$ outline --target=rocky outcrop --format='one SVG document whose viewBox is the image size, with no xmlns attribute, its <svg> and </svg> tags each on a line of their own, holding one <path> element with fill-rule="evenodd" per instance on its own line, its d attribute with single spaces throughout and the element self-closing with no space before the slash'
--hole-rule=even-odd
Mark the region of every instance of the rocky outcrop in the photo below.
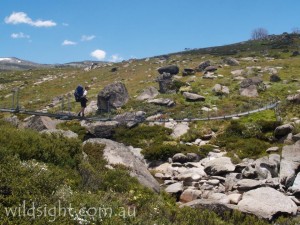
<svg viewBox="0 0 300 225">
<path fill-rule="evenodd" d="M 288 145 L 283 147 L 282 152 L 282 159 L 280 165 L 280 172 L 279 176 L 280 178 L 280 182 L 287 187 L 293 186 L 292 185 L 296 175 L 296 170 L 300 168 L 300 140 L 293 145 Z"/>
<path fill-rule="evenodd" d="M 115 128 L 120 124 L 116 121 L 105 121 L 91 122 L 83 120 L 81 123 L 81 126 L 86 128 L 86 129 L 92 137 L 103 138 L 111 138 L 114 133 Z"/>
<path fill-rule="evenodd" d="M 150 86 L 152 87 L 149 87 L 143 90 L 141 94 L 137 97 L 137 100 L 143 101 L 146 100 L 153 99 L 159 94 L 158 90 L 154 87 Z"/>
<path fill-rule="evenodd" d="M 158 69 L 159 74 L 168 73 L 172 75 L 175 75 L 179 73 L 179 67 L 175 65 L 168 65 L 170 66 L 165 66 Z"/>
<path fill-rule="evenodd" d="M 124 125 L 129 128 L 131 128 L 135 126 L 139 123 L 143 122 L 145 119 L 145 115 L 147 114 L 143 111 L 138 111 L 136 112 L 128 112 L 121 114 L 118 115 L 113 118 L 113 120 L 117 121 L 119 124 L 120 125 Z"/>
<path fill-rule="evenodd" d="M 113 109 L 119 108 L 126 104 L 129 99 L 128 91 L 127 90 L 124 84 L 120 82 L 116 82 L 114 83 L 106 86 L 103 90 L 99 92 L 98 97 L 97 103 L 98 109 L 101 113 L 102 111 L 107 112 Z"/>
<path fill-rule="evenodd" d="M 257 189 L 246 192 L 243 196 L 241 201 L 238 204 L 238 209 L 244 212 L 253 214 L 261 218 L 271 220 L 275 217 L 282 215 L 296 215 L 297 211 L 297 207 L 295 203 L 291 199 L 280 192 L 272 188 L 268 187 L 262 187 Z"/>
<path fill-rule="evenodd" d="M 56 127 L 57 122 L 48 117 L 42 116 L 32 116 L 25 122 L 24 127 L 27 128 L 32 129 L 38 131 L 46 130 L 55 129 Z"/>
<path fill-rule="evenodd" d="M 113 140 L 95 138 L 97 139 L 90 139 L 83 143 L 93 143 L 104 144 L 105 146 L 103 154 L 104 158 L 107 160 L 109 165 L 118 165 L 120 164 L 126 166 L 129 170 L 131 176 L 136 177 L 141 184 L 159 193 L 160 188 L 158 183 L 150 173 L 147 168 L 144 162 L 138 157 L 134 155 L 130 149 L 123 144 L 112 141 Z"/>
</svg>

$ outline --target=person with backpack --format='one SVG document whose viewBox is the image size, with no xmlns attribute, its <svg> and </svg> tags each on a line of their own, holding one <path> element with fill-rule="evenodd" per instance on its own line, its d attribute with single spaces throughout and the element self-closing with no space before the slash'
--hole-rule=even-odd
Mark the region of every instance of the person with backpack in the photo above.
<svg viewBox="0 0 300 225">
<path fill-rule="evenodd" d="M 76 102 L 80 102 L 81 106 L 81 108 L 80 112 L 76 115 L 84 117 L 84 112 L 87 105 L 88 100 L 87 97 L 87 93 L 90 88 L 89 86 L 85 86 L 85 88 L 83 88 L 80 84 L 76 89 L 74 94 Z"/>
</svg>

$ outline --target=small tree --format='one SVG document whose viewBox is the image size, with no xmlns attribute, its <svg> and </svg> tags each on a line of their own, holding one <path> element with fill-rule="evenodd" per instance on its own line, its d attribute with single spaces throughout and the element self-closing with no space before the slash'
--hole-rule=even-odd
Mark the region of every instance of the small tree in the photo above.
<svg viewBox="0 0 300 225">
<path fill-rule="evenodd" d="M 251 35 L 251 39 L 254 40 L 261 40 L 267 37 L 268 35 L 268 31 L 264 28 L 257 28 L 253 30 Z"/>
</svg>

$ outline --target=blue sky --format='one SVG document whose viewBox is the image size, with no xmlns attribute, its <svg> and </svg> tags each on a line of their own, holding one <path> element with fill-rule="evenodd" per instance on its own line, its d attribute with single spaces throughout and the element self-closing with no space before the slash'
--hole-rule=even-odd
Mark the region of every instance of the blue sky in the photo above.
<svg viewBox="0 0 300 225">
<path fill-rule="evenodd" d="M 230 44 L 250 39 L 252 31 L 256 28 L 261 27 L 267 29 L 270 34 L 280 34 L 284 32 L 292 32 L 293 28 L 300 28 L 300 0 L 294 0 L 51 0 L 0 0 L 0 57 L 15 57 L 40 63 L 64 63 L 73 61 L 90 60 L 118 61 L 131 58 L 142 58 L 181 51 L 187 48 L 198 48 Z"/>
</svg>

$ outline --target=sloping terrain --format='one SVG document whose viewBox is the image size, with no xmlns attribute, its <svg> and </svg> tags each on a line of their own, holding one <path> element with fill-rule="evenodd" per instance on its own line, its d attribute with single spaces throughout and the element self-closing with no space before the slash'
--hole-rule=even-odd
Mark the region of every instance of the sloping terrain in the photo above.
<svg viewBox="0 0 300 225">
<path fill-rule="evenodd" d="M 222 189 L 226 171 L 232 173 L 256 163 L 260 165 L 270 161 L 267 149 L 275 147 L 279 158 L 282 150 L 286 160 L 294 161 L 286 152 L 297 148 L 297 144 L 289 146 L 300 131 L 300 126 L 294 121 L 299 121 L 300 106 L 295 101 L 287 100 L 287 96 L 298 95 L 300 88 L 300 60 L 299 56 L 300 36 L 292 33 L 275 36 L 270 36 L 264 40 L 250 41 L 224 46 L 190 50 L 171 54 L 110 64 L 102 64 L 86 68 L 42 68 L 29 70 L 0 72 L 0 107 L 10 108 L 16 106 L 16 100 L 11 101 L 17 87 L 19 91 L 19 106 L 24 109 L 57 112 L 70 110 L 74 113 L 78 112 L 80 105 L 74 101 L 73 92 L 78 84 L 90 85 L 91 89 L 88 94 L 89 102 L 97 101 L 97 95 L 104 87 L 117 81 L 126 85 L 130 100 L 123 106 L 107 113 L 92 111 L 93 116 L 106 117 L 113 117 L 120 114 L 142 111 L 145 117 L 153 116 L 158 119 L 170 119 L 169 123 L 147 123 L 134 126 L 120 126 L 110 121 L 106 123 L 99 122 L 95 124 L 77 121 L 55 122 L 56 129 L 70 130 L 76 133 L 71 140 L 59 135 L 48 135 L 22 128 L 34 119 L 19 115 L 11 119 L 9 114 L 0 113 L 0 117 L 11 122 L 12 126 L 1 120 L 0 124 L 2 132 L 0 150 L 1 170 L 0 195 L 1 203 L 0 218 L 5 218 L 4 224 L 28 224 L 31 218 L 27 216 L 23 218 L 5 215 L 5 209 L 22 205 L 25 199 L 27 208 L 31 206 L 33 201 L 40 205 L 57 206 L 58 201 L 67 207 L 70 202 L 77 211 L 82 207 L 104 206 L 109 207 L 116 213 L 110 217 L 79 216 L 74 214 L 66 217 L 56 217 L 53 223 L 60 224 L 64 223 L 135 224 L 268 224 L 269 222 L 237 212 L 224 212 L 221 205 L 203 207 L 216 212 L 184 207 L 179 208 L 174 201 L 188 202 L 198 194 L 204 196 L 207 190 L 198 190 L 196 185 L 201 185 L 207 181 L 192 182 L 195 178 L 184 172 L 191 170 L 209 174 L 211 185 L 217 184 L 214 189 Z M 92 137 L 109 138 L 113 141 L 99 141 L 119 146 L 116 142 L 125 144 L 136 157 L 145 158 L 153 168 L 152 172 L 170 195 L 153 193 L 140 185 L 136 179 L 130 176 L 126 165 L 108 165 L 104 145 L 82 145 L 82 141 Z M 178 67 L 180 73 L 172 75 L 171 91 L 158 94 L 155 98 L 169 99 L 174 103 L 166 106 L 152 103 L 139 97 L 146 88 L 161 89 L 158 80 L 158 69 L 170 65 Z M 277 110 L 267 110 L 234 120 L 206 121 L 176 123 L 171 119 L 183 119 L 221 116 L 250 111 L 275 101 L 281 102 Z M 283 224 L 299 224 L 298 218 L 280 218 L 275 222 L 278 215 L 295 214 L 298 194 L 291 194 L 291 199 L 276 191 L 276 195 L 280 196 L 291 205 L 292 210 L 275 213 L 270 209 L 271 214 L 262 218 L 273 219 L 270 223 Z M 239 194 L 251 188 L 262 187 L 263 194 L 271 190 L 264 186 L 268 182 L 252 179 L 249 175 L 249 180 L 242 180 L 233 194 Z M 215 169 L 212 161 L 204 166 L 198 163 L 199 159 L 208 160 L 219 157 L 222 169 Z M 247 210 L 247 200 L 253 204 L 251 194 L 260 197 L 260 193 L 248 193 L 246 197 L 240 204 Z M 48 215 L 40 220 L 34 220 L 34 224 L 44 224 L 55 218 Z M 136 208 L 136 216 L 131 216 L 121 211 L 125 208 Z M 275 130 L 279 125 L 293 123 L 293 128 L 287 126 L 282 128 L 284 135 Z M 274 181 L 274 186 L 284 193 L 290 184 L 278 185 Z M 183 193 L 183 186 L 178 180 L 194 186 Z M 188 157 L 195 157 L 197 162 L 186 162 Z M 290 138 L 281 139 L 287 132 L 291 133 Z M 38 125 L 48 125 L 41 118 Z M 293 173 L 298 173 L 299 168 L 294 168 Z M 41 126 L 37 129 L 50 129 Z M 62 97 L 65 102 L 62 109 Z M 173 163 L 168 163 L 173 156 Z M 218 200 L 220 192 L 215 195 Z"/>
</svg>

